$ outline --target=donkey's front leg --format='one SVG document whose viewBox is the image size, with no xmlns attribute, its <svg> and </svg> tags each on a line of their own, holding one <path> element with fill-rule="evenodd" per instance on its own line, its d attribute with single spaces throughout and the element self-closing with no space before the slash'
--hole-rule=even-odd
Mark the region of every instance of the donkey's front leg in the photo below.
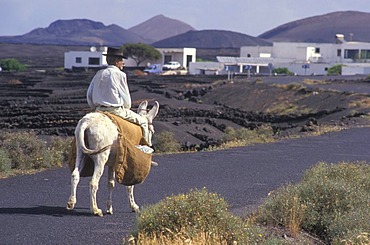
<svg viewBox="0 0 370 245">
<path fill-rule="evenodd" d="M 108 190 L 109 192 L 107 202 L 107 213 L 109 214 L 113 214 L 112 199 L 112 195 L 115 185 L 115 174 L 114 167 L 112 166 L 108 166 Z"/>
<path fill-rule="evenodd" d="M 134 186 L 132 185 L 133 186 L 128 186 L 126 187 L 128 194 L 129 201 L 131 209 L 135 212 L 139 213 L 140 211 L 140 210 L 139 206 L 135 203 L 134 196 Z"/>
</svg>

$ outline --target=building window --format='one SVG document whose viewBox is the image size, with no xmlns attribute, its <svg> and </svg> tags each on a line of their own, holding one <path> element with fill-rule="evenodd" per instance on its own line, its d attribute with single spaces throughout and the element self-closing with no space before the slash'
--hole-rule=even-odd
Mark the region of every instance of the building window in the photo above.
<svg viewBox="0 0 370 245">
<path fill-rule="evenodd" d="M 100 58 L 90 57 L 89 59 L 89 63 L 87 64 L 92 65 L 100 65 Z"/>
<path fill-rule="evenodd" d="M 370 50 L 361 50 L 361 59 L 370 59 Z"/>
<path fill-rule="evenodd" d="M 337 49 L 337 57 L 341 57 L 341 49 Z"/>
<path fill-rule="evenodd" d="M 344 52 L 344 58 L 347 59 L 352 59 L 354 60 L 359 58 L 359 50 L 349 49 L 345 49 Z"/>
<path fill-rule="evenodd" d="M 320 53 L 320 48 L 315 48 L 315 53 L 318 54 Z"/>
<path fill-rule="evenodd" d="M 75 59 L 75 63 L 82 63 L 82 57 L 76 57 Z"/>
</svg>

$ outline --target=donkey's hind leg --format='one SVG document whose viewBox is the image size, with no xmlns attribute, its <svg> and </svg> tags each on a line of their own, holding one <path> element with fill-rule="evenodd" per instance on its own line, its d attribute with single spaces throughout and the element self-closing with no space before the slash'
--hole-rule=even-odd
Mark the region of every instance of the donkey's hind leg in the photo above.
<svg viewBox="0 0 370 245">
<path fill-rule="evenodd" d="M 72 210 L 74 207 L 76 203 L 76 194 L 77 186 L 80 180 L 80 173 L 84 166 L 83 159 L 84 158 L 83 154 L 79 151 L 77 153 L 75 165 L 75 169 L 73 171 L 71 175 L 71 194 L 67 203 L 67 210 Z"/>
<path fill-rule="evenodd" d="M 108 166 L 108 189 L 109 193 L 107 201 L 107 214 L 113 214 L 112 199 L 112 195 L 115 185 L 115 175 L 114 166 Z"/>
<path fill-rule="evenodd" d="M 90 209 L 92 214 L 99 216 L 103 216 L 103 214 L 102 210 L 98 208 L 96 195 L 99 187 L 99 182 L 102 175 L 103 175 L 105 163 L 107 162 L 110 151 L 107 150 L 103 152 L 92 156 L 91 156 L 94 162 L 94 172 L 90 182 Z"/>
</svg>

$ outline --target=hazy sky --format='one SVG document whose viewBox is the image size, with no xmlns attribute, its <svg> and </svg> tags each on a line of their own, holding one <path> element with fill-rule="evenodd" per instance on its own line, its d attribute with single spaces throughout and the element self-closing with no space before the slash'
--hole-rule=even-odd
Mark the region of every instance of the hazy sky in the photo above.
<svg viewBox="0 0 370 245">
<path fill-rule="evenodd" d="M 303 18 L 339 11 L 355 10 L 365 12 L 370 12 L 370 0 L 181 0 L 60 0 L 0 0 L 0 36 L 15 35 L 22 35 L 38 27 L 46 28 L 53 22 L 60 19 L 64 20 L 84 18 L 101 22 L 106 25 L 115 24 L 127 29 L 143 22 L 158 14 L 185 22 L 198 30 L 212 29 L 217 30 L 228 30 L 242 33 L 253 36 L 257 36 L 273 28 L 285 23 Z"/>
</svg>

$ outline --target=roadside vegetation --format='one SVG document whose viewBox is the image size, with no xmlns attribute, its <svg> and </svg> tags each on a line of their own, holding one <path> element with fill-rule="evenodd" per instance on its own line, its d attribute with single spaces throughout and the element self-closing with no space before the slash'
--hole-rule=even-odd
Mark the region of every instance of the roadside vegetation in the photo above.
<svg viewBox="0 0 370 245">
<path fill-rule="evenodd" d="M 153 139 L 154 146 L 157 153 L 177 153 L 181 151 L 181 144 L 177 139 L 176 141 L 175 135 L 171 132 L 167 131 L 163 131 L 163 132 L 156 134 L 154 138 Z"/>
<path fill-rule="evenodd" d="M 0 134 L 0 178 L 22 173 L 29 173 L 56 166 L 62 167 L 67 159 L 70 146 L 70 140 L 57 137 L 53 137 L 49 143 L 39 138 L 33 131 L 29 132 L 16 132 L 14 133 L 4 132 Z"/>
<path fill-rule="evenodd" d="M 348 163 L 341 163 L 333 165 L 322 162 L 312 168 L 306 171 L 301 181 L 295 185 L 288 185 L 277 190 L 270 194 L 265 202 L 260 207 L 255 217 L 257 222 L 266 225 L 280 226 L 288 228 L 293 238 L 301 229 L 319 238 L 327 244 L 369 244 L 370 240 L 370 165 L 364 162 Z"/>
<path fill-rule="evenodd" d="M 271 193 L 255 212 L 244 218 L 234 215 L 228 211 L 228 203 L 216 193 L 212 193 L 205 189 L 196 189 L 184 194 L 168 197 L 156 204 L 145 207 L 139 215 L 136 228 L 130 237 L 125 239 L 125 244 L 369 244 L 370 240 L 370 177 L 370 166 L 364 162 L 356 162 L 332 164 L 321 162 L 306 171 L 300 183 L 287 185 Z"/>
</svg>

